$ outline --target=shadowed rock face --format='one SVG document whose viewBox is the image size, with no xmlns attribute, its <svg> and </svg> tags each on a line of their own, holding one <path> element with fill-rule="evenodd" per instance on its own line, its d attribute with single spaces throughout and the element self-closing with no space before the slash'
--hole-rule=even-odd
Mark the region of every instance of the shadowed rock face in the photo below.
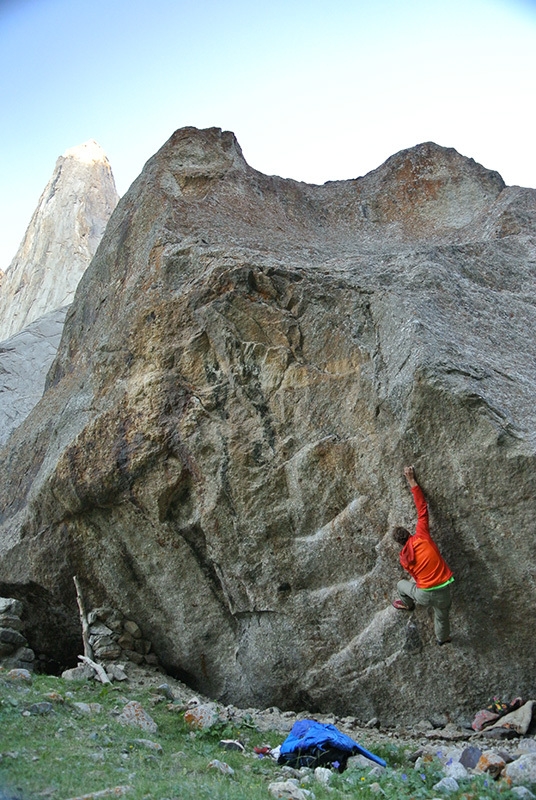
<svg viewBox="0 0 536 800">
<path fill-rule="evenodd" d="M 419 719 L 434 709 L 456 716 L 495 694 L 523 694 L 532 688 L 536 634 L 533 610 L 535 547 L 535 349 L 536 191 L 505 186 L 499 175 L 454 152 L 429 143 L 398 154 L 362 179 L 312 186 L 261 174 L 248 167 L 231 132 L 178 130 L 152 159 L 115 210 L 99 250 L 81 281 L 44 397 L 1 452 L 0 595 L 39 597 L 31 646 L 51 650 L 45 633 L 61 616 L 72 621 L 73 637 L 56 643 L 56 657 L 71 655 L 77 645 L 73 574 L 77 573 L 92 605 L 108 602 L 139 622 L 165 665 L 211 695 L 240 704 L 298 706 L 393 721 Z M 452 646 L 438 649 L 426 610 L 407 617 L 390 606 L 401 570 L 390 530 L 393 524 L 413 525 L 415 513 L 401 471 L 412 462 L 430 502 L 433 532 L 456 577 Z"/>
<path fill-rule="evenodd" d="M 26 417 L 42 396 L 45 384 L 46 375 L 54 359 L 60 341 L 67 309 L 63 308 L 48 313 L 5 341 L 0 343 L 0 445 L 4 444 L 10 434 Z"/>
</svg>

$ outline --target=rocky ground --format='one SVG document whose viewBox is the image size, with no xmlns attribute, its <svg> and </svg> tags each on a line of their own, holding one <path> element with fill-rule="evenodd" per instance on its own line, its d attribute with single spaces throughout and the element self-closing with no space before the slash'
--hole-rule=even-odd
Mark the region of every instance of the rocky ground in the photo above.
<svg viewBox="0 0 536 800">
<path fill-rule="evenodd" d="M 77 726 L 77 737 L 98 748 L 77 761 L 76 769 L 87 775 L 88 787 L 95 778 L 94 762 L 112 761 L 114 746 L 121 765 L 115 769 L 126 774 L 131 782 L 77 795 L 76 800 L 131 794 L 133 798 L 169 800 L 164 783 L 153 780 L 151 791 L 144 789 L 144 767 L 165 764 L 162 752 L 178 745 L 182 748 L 167 759 L 183 759 L 182 780 L 202 781 L 195 796 L 255 799 L 262 796 L 298 800 L 320 800 L 358 794 L 362 797 L 429 798 L 448 795 L 452 798 L 536 797 L 536 740 L 533 735 L 517 735 L 511 727 L 480 732 L 428 718 L 409 728 L 383 729 L 375 719 L 362 726 L 356 718 L 269 709 L 242 708 L 214 703 L 154 666 L 130 663 L 115 667 L 122 678 L 104 687 L 97 681 L 34 676 L 26 670 L 0 670 L 0 799 L 5 800 L 27 800 L 36 796 L 67 797 L 56 788 L 51 774 L 46 776 L 47 786 L 32 794 L 16 791 L 8 781 L 13 763 L 34 772 L 44 760 L 44 746 L 37 741 L 38 726 L 52 719 L 55 761 L 68 761 L 65 745 L 66 731 Z M 310 717 L 332 724 L 387 762 L 384 768 L 361 756 L 353 756 L 342 776 L 326 768 L 308 769 L 277 765 L 277 750 L 296 721 Z M 119 743 L 112 729 L 117 723 L 137 732 Z M 16 743 L 15 730 L 26 728 L 26 737 Z M 133 746 L 145 753 L 134 764 Z M 219 789 L 209 788 L 215 773 Z M 197 747 L 195 762 L 189 747 Z M 164 767 L 159 765 L 159 777 L 163 781 Z M 179 797 L 189 797 L 184 786 Z"/>
<path fill-rule="evenodd" d="M 442 712 L 424 716 L 417 724 L 385 727 L 377 717 L 365 722 L 357 717 L 315 713 L 311 711 L 284 711 L 274 706 L 263 709 L 214 702 L 165 672 L 135 621 L 126 619 L 115 609 L 101 607 L 90 611 L 87 617 L 88 642 L 95 661 L 83 657 L 79 666 L 64 671 L 58 685 L 62 687 L 22 705 L 22 717 L 51 714 L 61 690 L 75 711 L 92 715 L 102 710 L 98 702 L 75 702 L 70 687 L 89 687 L 98 692 L 116 691 L 121 693 L 123 705 L 114 707 L 113 714 L 118 721 L 137 726 L 150 736 L 159 728 L 148 713 L 158 705 L 182 719 L 191 730 L 205 732 L 213 736 L 224 729 L 235 731 L 246 730 L 270 737 L 271 744 L 263 755 L 276 764 L 278 748 L 298 720 L 309 719 L 333 725 L 373 753 L 381 754 L 388 764 L 385 770 L 359 755 L 349 760 L 350 768 L 365 771 L 363 777 L 368 787 L 376 784 L 385 793 L 377 778 L 386 783 L 389 770 L 396 767 L 398 775 L 415 774 L 426 780 L 426 770 L 434 769 L 438 791 L 454 794 L 462 790 L 467 782 L 483 776 L 494 790 L 512 790 L 516 795 L 529 797 L 527 785 L 536 785 L 536 725 L 533 721 L 534 701 L 517 698 L 511 707 L 496 708 L 495 712 L 475 709 L 474 717 L 451 722 Z M 22 604 L 11 598 L 0 598 L 0 687 L 8 690 L 1 704 L 20 706 L 19 700 L 8 693 L 12 686 L 24 689 L 40 679 L 33 670 L 42 671 L 44 662 L 29 649 L 23 633 Z M 324 769 L 321 773 L 284 767 L 273 782 L 273 795 L 305 800 L 304 788 L 313 774 L 328 786 L 334 774 Z M 13 751 L 8 748 L 0 757 L 0 774 L 2 765 Z M 149 712 L 136 697 L 149 698 Z"/>
<path fill-rule="evenodd" d="M 505 786 L 533 784 L 536 791 L 536 739 L 534 735 L 520 735 L 511 727 L 498 727 L 477 732 L 468 725 L 463 727 L 446 721 L 439 714 L 437 718 L 421 720 L 417 725 L 388 729 L 382 728 L 378 720 L 373 718 L 365 726 L 352 716 L 340 717 L 333 714 L 316 714 L 306 711 L 282 711 L 275 706 L 262 710 L 254 708 L 240 709 L 231 705 L 223 706 L 195 693 L 183 683 L 166 675 L 157 667 L 134 665 L 128 667 L 130 685 L 149 687 L 181 709 L 194 727 L 208 728 L 219 723 L 228 722 L 237 727 L 247 724 L 262 732 L 279 732 L 284 740 L 297 720 L 312 718 L 320 722 L 332 724 L 358 742 L 365 741 L 372 752 L 378 749 L 383 752 L 393 746 L 403 749 L 409 763 L 416 771 L 424 764 L 438 760 L 445 775 L 437 791 L 449 794 L 459 791 L 459 782 L 485 772 L 493 781 L 502 780 Z M 350 766 L 365 767 L 372 776 L 380 776 L 384 770 L 361 756 L 355 756 Z M 290 775 L 299 780 L 309 772 L 286 769 Z M 514 793 L 521 797 L 535 796 L 521 788 Z M 528 729 L 534 733 L 535 726 L 530 726 L 530 715 Z M 294 800 L 303 800 L 298 791 Z M 274 796 L 288 796 L 288 788 L 283 794 Z"/>
</svg>

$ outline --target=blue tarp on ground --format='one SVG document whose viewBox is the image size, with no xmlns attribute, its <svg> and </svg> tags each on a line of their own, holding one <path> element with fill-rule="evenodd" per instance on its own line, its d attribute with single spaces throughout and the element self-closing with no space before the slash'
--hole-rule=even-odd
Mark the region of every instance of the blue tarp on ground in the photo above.
<svg viewBox="0 0 536 800">
<path fill-rule="evenodd" d="M 281 746 L 280 757 L 287 757 L 314 751 L 318 748 L 324 750 L 331 748 L 341 751 L 350 755 L 360 754 L 380 765 L 386 767 L 386 761 L 368 751 L 348 736 L 340 731 L 332 724 L 325 724 L 312 720 L 300 720 L 294 724 L 287 738 Z"/>
</svg>

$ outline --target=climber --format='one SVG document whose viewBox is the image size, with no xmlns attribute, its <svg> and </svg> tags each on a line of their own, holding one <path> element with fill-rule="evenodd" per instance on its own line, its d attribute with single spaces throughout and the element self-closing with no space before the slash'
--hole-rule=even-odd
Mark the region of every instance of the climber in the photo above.
<svg viewBox="0 0 536 800">
<path fill-rule="evenodd" d="M 451 605 L 451 584 L 454 580 L 452 572 L 442 557 L 436 544 L 430 536 L 427 504 L 422 490 L 416 481 L 414 466 L 404 467 L 404 474 L 412 493 L 418 516 L 415 534 L 410 536 L 409 531 L 401 527 L 394 527 L 393 538 L 402 548 L 400 555 L 400 563 L 412 579 L 398 581 L 397 588 L 400 598 L 391 603 L 398 610 L 413 611 L 415 604 L 432 607 L 434 615 L 434 629 L 438 644 L 443 645 L 450 642 L 449 610 Z"/>
</svg>

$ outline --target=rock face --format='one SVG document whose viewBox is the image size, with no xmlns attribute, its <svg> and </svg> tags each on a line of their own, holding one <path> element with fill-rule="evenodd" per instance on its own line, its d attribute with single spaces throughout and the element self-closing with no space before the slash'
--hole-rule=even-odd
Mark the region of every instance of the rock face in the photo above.
<svg viewBox="0 0 536 800">
<path fill-rule="evenodd" d="M 17 254 L 6 272 L 0 275 L 0 341 L 10 337 L 38 318 L 71 303 L 79 280 L 95 252 L 104 232 L 108 220 L 118 201 L 114 180 L 109 163 L 101 147 L 91 140 L 81 145 L 70 149 L 58 159 L 54 172 L 41 197 Z"/>
<path fill-rule="evenodd" d="M 109 604 L 137 622 L 165 667 L 215 697 L 241 705 L 303 707 L 389 721 L 420 719 L 437 710 L 451 718 L 480 706 L 490 695 L 513 696 L 530 692 L 536 649 L 536 619 L 533 613 L 536 415 L 535 190 L 505 186 L 500 176 L 451 150 L 427 143 L 399 153 L 364 178 L 316 186 L 265 176 L 248 167 L 232 133 L 179 129 L 150 161 L 115 211 L 97 254 L 81 281 L 43 398 L 1 452 L 0 594 L 33 602 L 34 626 L 26 627 L 30 645 L 41 652 L 56 616 L 72 620 L 73 636 L 53 641 L 60 659 L 74 646 L 77 614 L 71 575 L 77 574 L 92 604 Z M 401 471 L 411 462 L 430 501 L 433 532 L 456 577 L 452 645 L 438 648 L 426 609 L 407 616 L 390 607 L 401 569 L 390 531 L 393 524 L 414 525 L 414 509 Z"/>
<path fill-rule="evenodd" d="M 32 323 L 26 328 L 0 344 L 0 446 L 4 444 L 12 430 L 22 422 L 40 399 L 44 390 L 46 374 L 57 352 L 62 332 L 67 309 L 63 308 L 45 315 Z"/>
</svg>

